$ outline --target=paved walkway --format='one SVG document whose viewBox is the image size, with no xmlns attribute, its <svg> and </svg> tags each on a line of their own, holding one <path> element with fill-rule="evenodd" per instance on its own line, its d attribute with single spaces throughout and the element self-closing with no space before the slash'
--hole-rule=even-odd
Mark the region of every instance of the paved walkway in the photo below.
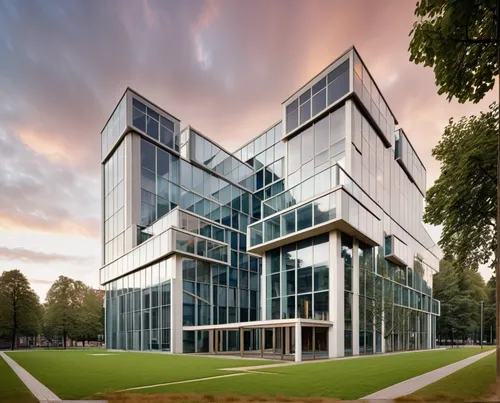
<svg viewBox="0 0 500 403">
<path fill-rule="evenodd" d="M 40 401 L 61 401 L 61 399 L 44 385 L 40 382 L 27 371 L 18 364 L 4 353 L 5 352 L 0 352 L 0 355 L 18 376 L 21 380 L 36 398 Z"/>
<path fill-rule="evenodd" d="M 437 369 L 396 384 L 367 396 L 360 399 L 361 400 L 392 400 L 409 395 L 467 366 L 491 354 L 495 353 L 495 349 L 494 349 L 473 356 L 446 366 Z"/>
</svg>

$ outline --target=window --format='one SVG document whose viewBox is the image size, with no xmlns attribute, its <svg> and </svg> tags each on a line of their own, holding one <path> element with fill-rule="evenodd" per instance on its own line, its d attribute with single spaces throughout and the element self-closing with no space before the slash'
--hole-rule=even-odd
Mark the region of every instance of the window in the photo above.
<svg viewBox="0 0 500 403">
<path fill-rule="evenodd" d="M 154 145 L 143 139 L 141 139 L 141 166 L 146 168 L 154 172 L 156 169 L 156 148 Z"/>
<path fill-rule="evenodd" d="M 288 174 L 295 172 L 301 165 L 301 137 L 300 135 L 291 139 L 287 142 L 288 146 Z"/>
<path fill-rule="evenodd" d="M 299 208 L 297 210 L 297 231 L 299 231 L 308 228 L 312 226 L 312 207 L 311 203 Z"/>
<path fill-rule="evenodd" d="M 292 233 L 295 232 L 296 221 L 295 216 L 296 211 L 294 210 L 284 214 L 281 216 L 282 222 L 281 226 L 282 230 L 282 236 L 287 235 Z"/>
<path fill-rule="evenodd" d="M 293 102 L 287 106 L 286 111 L 287 116 L 286 117 L 286 124 L 287 132 L 290 132 L 295 129 L 298 125 L 298 99 Z M 256 144 L 257 146 L 257 141 Z"/>
</svg>

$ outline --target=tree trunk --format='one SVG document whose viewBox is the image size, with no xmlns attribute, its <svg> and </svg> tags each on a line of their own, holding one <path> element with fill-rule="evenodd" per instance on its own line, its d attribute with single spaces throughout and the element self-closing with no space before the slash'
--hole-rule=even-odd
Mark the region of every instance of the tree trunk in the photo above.
<svg viewBox="0 0 500 403">
<path fill-rule="evenodd" d="M 16 345 L 17 327 L 17 312 L 15 307 L 14 306 L 13 319 L 12 333 L 11 346 L 11 350 L 14 350 Z"/>
<path fill-rule="evenodd" d="M 63 348 L 66 349 L 66 331 L 63 331 Z"/>
<path fill-rule="evenodd" d="M 500 339 L 498 336 L 500 333 L 500 282 L 499 280 L 500 266 L 500 190 L 499 182 L 500 178 L 500 131 L 499 129 L 498 137 L 499 141 L 497 151 L 497 221 L 496 225 L 497 237 L 497 246 L 495 255 L 496 273 L 496 333 L 497 337 L 496 344 L 496 356 L 497 396 L 500 389 Z M 500 0 L 496 0 L 496 29 L 497 51 L 497 69 L 500 65 Z M 500 91 L 499 93 L 499 104 L 500 102 Z"/>
</svg>

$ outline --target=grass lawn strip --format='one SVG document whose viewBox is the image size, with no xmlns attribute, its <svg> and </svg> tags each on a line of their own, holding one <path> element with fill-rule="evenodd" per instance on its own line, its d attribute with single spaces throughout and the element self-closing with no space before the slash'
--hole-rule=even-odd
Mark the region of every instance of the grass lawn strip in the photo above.
<svg viewBox="0 0 500 403">
<path fill-rule="evenodd" d="M 279 368 L 259 369 L 260 372 L 274 372 L 282 375 L 272 377 L 266 374 L 253 374 L 249 376 L 226 379 L 216 379 L 205 382 L 173 385 L 142 390 L 141 393 L 194 393 L 220 395 L 266 396 L 277 396 L 304 397 L 308 396 L 327 397 L 349 400 L 357 399 L 408 379 L 461 360 L 481 352 L 479 348 L 464 348 L 452 350 L 412 353 L 344 360 L 319 362 L 312 364 L 285 366 Z"/>
<path fill-rule="evenodd" d="M 495 363 L 496 355 L 492 354 L 422 389 L 404 398 L 404 400 L 434 400 L 432 401 L 455 399 L 463 399 L 465 400 L 486 398 L 492 390 L 490 389 L 495 382 Z"/>
<path fill-rule="evenodd" d="M 269 396 L 312 396 L 348 399 L 356 399 L 405 380 L 480 353 L 480 348 L 463 348 L 459 349 L 379 356 L 371 356 L 364 358 L 319 362 L 311 364 L 297 365 L 259 369 L 259 373 L 250 373 L 246 376 L 223 378 L 143 389 L 136 393 L 194 393 L 218 395 Z M 11 357 L 60 397 L 64 399 L 101 398 L 102 394 L 135 387 L 176 382 L 223 375 L 222 368 L 253 367 L 263 364 L 276 364 L 271 361 L 266 361 L 214 358 L 196 356 L 123 352 L 112 353 L 108 356 L 93 356 L 84 351 L 48 352 L 41 351 L 28 353 L 8 353 Z M 279 376 L 268 376 L 276 372 Z"/>
<path fill-rule="evenodd" d="M 271 361 L 212 358 L 199 356 L 122 352 L 113 353 L 108 350 L 109 356 L 95 356 L 96 350 L 71 351 L 56 351 L 8 352 L 9 356 L 62 399 L 70 400 L 87 398 L 101 393 L 110 392 L 134 387 L 173 382 L 222 375 L 226 374 L 218 369 L 224 368 L 263 365 L 276 363 Z"/>
<path fill-rule="evenodd" d="M 24 384 L 9 366 L 4 359 L 0 357 L 0 402 L 25 403 L 36 403 L 38 401 Z"/>
</svg>

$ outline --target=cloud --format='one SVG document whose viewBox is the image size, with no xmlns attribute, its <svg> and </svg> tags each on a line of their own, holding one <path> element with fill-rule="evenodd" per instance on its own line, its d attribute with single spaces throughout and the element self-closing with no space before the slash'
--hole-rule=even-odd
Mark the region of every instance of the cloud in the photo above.
<svg viewBox="0 0 500 403">
<path fill-rule="evenodd" d="M 50 232 L 79 235 L 90 237 L 98 237 L 100 232 L 99 215 L 99 202 L 100 194 L 99 181 L 95 179 L 74 171 L 67 167 L 56 163 L 46 156 L 38 154 L 22 142 L 15 134 L 4 131 L 0 128 L 0 228 L 6 229 Z"/>
<path fill-rule="evenodd" d="M 494 95 L 493 91 L 478 105 L 450 103 L 437 94 L 432 70 L 408 61 L 409 34 L 414 20 L 414 1 L 385 0 L 383 5 L 363 0 L 214 1 L 122 0 L 118 6 L 111 2 L 54 0 L 50 2 L 0 2 L 0 179 L 0 228 L 50 232 L 97 237 L 100 231 L 100 132 L 126 87 L 130 86 L 182 120 L 184 125 L 191 124 L 228 149 L 235 149 L 281 118 L 281 102 L 303 85 L 351 45 L 355 45 L 427 168 L 428 186 L 439 176 L 439 166 L 430 151 L 440 138 L 449 117 L 466 115 L 486 109 Z"/>
<path fill-rule="evenodd" d="M 23 248 L 12 248 L 0 247 L 0 260 L 9 260 L 32 263 L 43 263 L 66 262 L 76 262 L 83 263 L 89 260 L 88 258 L 64 255 L 52 253 L 46 253 L 30 250 Z"/>
</svg>

